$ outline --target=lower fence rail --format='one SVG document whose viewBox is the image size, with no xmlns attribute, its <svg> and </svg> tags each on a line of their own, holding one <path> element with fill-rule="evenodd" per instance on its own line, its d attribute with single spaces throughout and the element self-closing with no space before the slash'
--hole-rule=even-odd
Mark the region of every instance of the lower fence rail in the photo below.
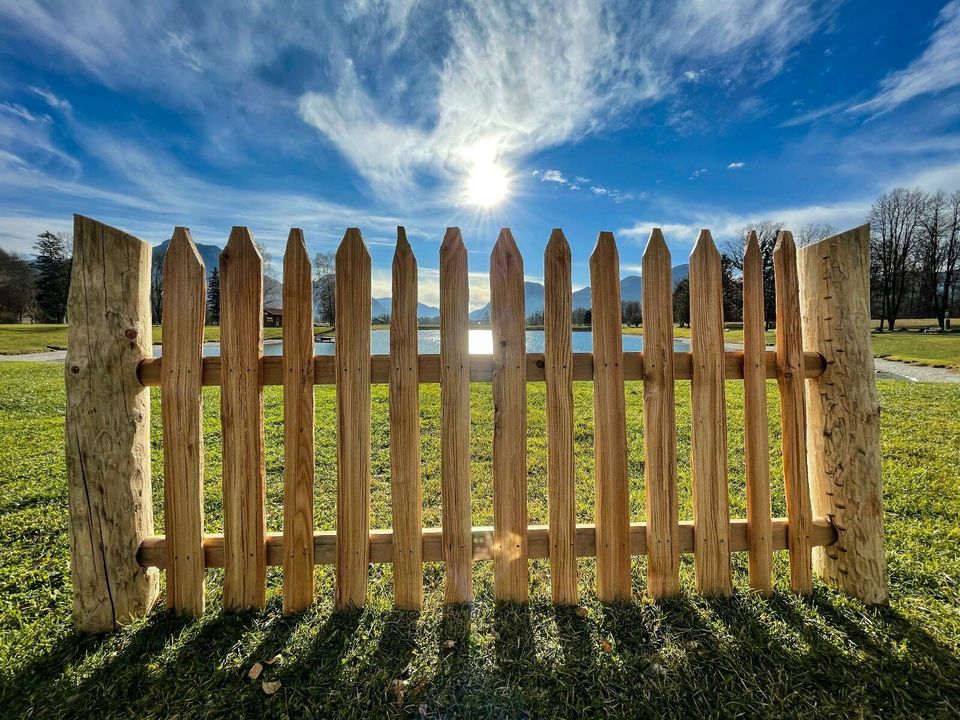
<svg viewBox="0 0 960 720">
<path fill-rule="evenodd" d="M 149 536 L 142 541 L 137 554 L 137 561 L 143 567 L 166 568 L 166 536 Z M 393 563 L 393 533 L 392 529 L 370 531 L 369 563 Z M 548 559 L 550 542 L 548 525 L 530 525 L 527 530 L 527 554 L 530 559 Z M 316 565 L 330 565 L 336 563 L 336 531 L 323 531 L 314 533 L 314 557 Z M 493 527 L 479 526 L 472 529 L 473 561 L 493 560 L 494 555 L 494 542 Z M 576 557 L 596 557 L 596 532 L 594 524 L 577 524 L 574 542 Z M 442 530 L 438 528 L 425 528 L 422 533 L 423 560 L 429 562 L 443 562 Z M 222 534 L 207 534 L 203 542 L 205 568 L 218 568 L 224 566 L 224 542 Z M 813 547 L 824 547 L 832 545 L 837 541 L 837 530 L 827 518 L 814 518 L 810 539 Z M 730 551 L 748 551 L 748 522 L 744 519 L 734 519 L 729 522 Z M 647 523 L 639 522 L 630 524 L 630 555 L 648 555 Z M 266 550 L 267 565 L 280 566 L 283 560 L 283 533 L 266 533 Z M 772 550 L 788 550 L 788 519 L 775 517 L 772 522 Z M 678 532 L 681 553 L 692 553 L 694 549 L 694 525 L 692 521 L 680 521 Z"/>
</svg>

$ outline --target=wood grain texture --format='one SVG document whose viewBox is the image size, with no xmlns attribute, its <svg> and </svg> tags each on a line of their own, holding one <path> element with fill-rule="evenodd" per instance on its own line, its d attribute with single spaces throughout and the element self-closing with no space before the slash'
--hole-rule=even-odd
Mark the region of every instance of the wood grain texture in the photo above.
<svg viewBox="0 0 960 720">
<path fill-rule="evenodd" d="M 622 350 L 621 305 L 618 250 L 612 233 L 602 231 L 590 259 L 592 302 L 594 377 L 594 458 L 596 494 L 597 562 L 597 597 L 604 602 L 629 599 L 631 594 L 629 531 L 629 497 L 627 469 L 623 354 Z"/>
<path fill-rule="evenodd" d="M 561 230 L 554 229 L 544 254 L 545 305 L 544 310 L 544 378 L 546 385 L 546 425 L 548 460 L 548 503 L 552 600 L 555 604 L 568 605 L 578 603 L 576 550 L 576 517 L 573 419 L 572 288 L 570 247 Z"/>
<path fill-rule="evenodd" d="M 203 509 L 202 363 L 202 348 L 206 306 L 205 269 L 188 229 L 177 226 L 166 253 L 163 272 L 163 350 L 166 360 L 161 381 L 161 407 L 164 462 L 164 509 L 166 533 L 169 538 L 166 581 L 166 602 L 168 609 L 179 615 L 198 617 L 204 613 Z"/>
<path fill-rule="evenodd" d="M 652 232 L 642 259 L 643 290 L 644 362 L 644 421 L 645 479 L 648 539 L 648 594 L 654 598 L 673 597 L 679 593 L 679 541 L 677 535 L 679 516 L 677 487 L 672 295 L 673 289 L 671 257 L 660 228 L 655 228 Z"/>
<path fill-rule="evenodd" d="M 390 378 L 390 442 L 392 509 L 394 534 L 393 551 L 395 606 L 400 609 L 420 610 L 423 602 L 422 532 L 422 493 L 420 463 L 420 429 L 417 316 L 418 288 L 418 267 L 403 227 L 398 227 L 397 242 L 392 269 L 392 306 L 390 330 L 391 373 Z"/>
<path fill-rule="evenodd" d="M 370 432 L 371 410 L 370 381 L 370 326 L 371 280 L 370 257 L 359 228 L 348 228 L 336 254 L 336 359 L 337 381 L 336 388 L 337 420 L 337 520 L 336 609 L 359 608 L 365 606 L 368 581 L 368 542 L 370 517 Z"/>
<path fill-rule="evenodd" d="M 262 387 L 260 379 L 260 360 L 263 344 L 262 260 L 249 229 L 235 226 L 220 256 L 221 301 L 221 357 L 223 380 L 221 396 L 221 421 L 223 436 L 223 496 L 226 557 L 224 580 L 224 609 L 234 611 L 264 607 L 266 587 L 265 531 L 265 467 Z"/>
<path fill-rule="evenodd" d="M 469 382 L 491 382 L 493 373 L 493 355 L 468 355 Z M 437 354 L 421 354 L 418 359 L 420 384 L 437 383 L 441 381 L 441 356 Z M 138 364 L 138 379 L 144 387 L 159 386 L 163 358 L 146 358 Z M 334 356 L 319 355 L 314 357 L 315 369 L 315 383 L 319 385 L 333 385 L 336 379 Z M 573 381 L 588 381 L 593 379 L 594 366 L 592 353 L 573 353 Z M 623 352 L 624 380 L 644 380 L 643 352 Z M 282 385 L 282 358 L 268 356 L 260 360 L 265 385 Z M 730 380 L 743 380 L 743 351 L 726 351 L 723 358 L 725 379 Z M 390 371 L 390 356 L 381 354 L 371 356 L 371 384 L 388 384 Z M 526 357 L 526 382 L 544 382 L 545 354 L 527 352 Z M 674 380 L 690 380 L 692 376 L 692 356 L 690 352 L 674 351 Z M 221 363 L 219 357 L 205 357 L 203 364 L 203 385 L 216 386 L 221 384 Z M 807 379 L 820 376 L 827 368 L 824 359 L 818 352 L 804 352 L 804 374 Z M 765 356 L 765 374 L 767 379 L 777 379 L 776 351 L 766 351 Z"/>
<path fill-rule="evenodd" d="M 313 292 L 311 267 L 302 230 L 295 228 L 290 230 L 283 260 L 283 345 L 282 349 L 284 413 L 284 514 L 283 613 L 288 614 L 302 612 L 313 603 L 314 593 L 313 523 L 315 458 L 314 435 L 314 383 Z"/>
<path fill-rule="evenodd" d="M 136 557 L 142 567 L 164 567 L 166 539 L 162 536 L 149 536 L 142 541 Z M 369 541 L 371 563 L 392 563 L 394 538 L 392 530 L 371 530 Z M 493 527 L 472 527 L 471 541 L 473 562 L 493 560 Z M 527 528 L 528 553 L 531 559 L 548 558 L 550 553 L 550 532 L 548 526 L 532 525 Z M 441 562 L 444 556 L 442 528 L 425 528 L 422 532 L 423 559 L 428 562 Z M 332 565 L 336 560 L 336 532 L 322 531 L 314 534 L 316 564 Z M 580 524 L 575 527 L 575 557 L 594 557 L 596 553 L 596 530 L 593 524 Z M 207 568 L 222 567 L 224 559 L 223 535 L 211 534 L 205 537 L 204 546 L 205 563 Z M 815 546 L 827 548 L 836 542 L 837 531 L 828 519 L 815 517 L 812 538 Z M 731 551 L 748 551 L 748 521 L 744 519 L 732 519 L 728 525 Z M 643 555 L 647 553 L 647 532 L 645 523 L 631 523 L 629 530 L 631 555 Z M 269 565 L 281 565 L 283 552 L 283 538 L 281 533 L 267 533 L 267 557 Z M 694 548 L 694 529 L 692 521 L 681 521 L 676 529 L 681 553 L 692 553 Z M 775 551 L 787 549 L 787 518 L 774 518 L 772 522 L 772 546 Z"/>
<path fill-rule="evenodd" d="M 440 323 L 441 463 L 442 517 L 445 570 L 446 574 L 445 597 L 447 603 L 464 603 L 473 601 L 471 533 L 470 428 L 470 366 L 468 332 L 469 291 L 466 249 L 459 228 L 448 228 L 440 249 Z"/>
<path fill-rule="evenodd" d="M 509 229 L 503 228 L 500 233 L 490 258 L 491 325 L 494 354 L 494 371 L 492 385 L 494 412 L 493 443 L 494 555 L 495 599 L 526 603 L 529 584 L 526 539 L 527 516 L 526 413 L 527 406 L 525 368 L 525 313 L 523 260 Z"/>
<path fill-rule="evenodd" d="M 722 288 L 720 257 L 709 231 L 702 230 L 691 255 L 689 265 L 691 336 L 693 367 L 691 386 L 692 413 L 691 428 L 691 465 L 693 480 L 693 513 L 695 529 L 695 573 L 698 590 L 704 595 L 727 595 L 731 593 L 726 427 L 725 390 L 724 386 Z"/>
<path fill-rule="evenodd" d="M 766 596 L 773 592 L 772 573 L 771 514 L 769 431 L 766 391 L 763 282 L 761 253 L 756 233 L 750 231 L 744 255 L 743 280 L 744 365 L 745 473 L 749 544 L 749 580 L 751 588 Z"/>
<path fill-rule="evenodd" d="M 150 392 L 135 382 L 136 365 L 151 353 L 150 246 L 133 236 L 80 215 L 75 215 L 72 271 L 67 313 L 70 320 L 65 368 L 66 404 L 65 416 L 67 481 L 69 492 L 71 570 L 73 589 L 73 621 L 79 632 L 102 633 L 149 613 L 158 594 L 158 572 L 141 568 L 134 557 L 142 540 L 153 533 L 150 460 Z"/>
<path fill-rule="evenodd" d="M 782 449 L 787 515 L 790 521 L 790 585 L 794 592 L 808 594 L 812 592 L 812 550 L 810 542 L 810 526 L 813 521 L 807 470 L 806 415 L 802 361 L 802 341 L 796 256 L 796 249 L 791 232 L 780 231 L 773 255 L 776 292 L 776 349 L 779 369 L 778 382 L 781 397 Z"/>
<path fill-rule="evenodd" d="M 816 574 L 846 593 L 870 604 L 887 604 L 888 596 L 884 542 L 880 442 L 880 405 L 876 390 L 870 335 L 869 290 L 869 225 L 863 225 L 798 250 L 799 280 L 804 346 L 823 354 L 828 364 L 826 372 L 807 385 L 808 418 L 807 437 L 808 457 L 819 459 L 808 463 L 814 512 L 833 520 L 840 536 L 834 548 L 814 552 Z"/>
</svg>

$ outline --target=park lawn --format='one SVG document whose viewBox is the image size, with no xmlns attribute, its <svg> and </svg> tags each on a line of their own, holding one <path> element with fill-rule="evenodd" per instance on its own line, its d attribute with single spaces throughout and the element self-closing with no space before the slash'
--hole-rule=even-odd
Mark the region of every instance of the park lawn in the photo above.
<svg viewBox="0 0 960 720">
<path fill-rule="evenodd" d="M 331 614 L 332 569 L 317 568 L 317 606 L 302 615 L 284 619 L 280 613 L 279 570 L 270 569 L 267 610 L 226 616 L 221 612 L 221 571 L 208 571 L 208 614 L 199 621 L 174 620 L 161 611 L 113 635 L 86 639 L 71 632 L 67 508 L 63 456 L 64 395 L 59 364 L 10 363 L 0 373 L 0 714 L 5 717 L 446 717 L 917 717 L 956 717 L 960 703 L 960 445 L 943 439 L 960 437 L 960 386 L 881 382 L 887 550 L 891 585 L 891 607 L 870 609 L 818 583 L 813 597 L 801 600 L 784 591 L 785 557 L 777 553 L 778 595 L 765 602 L 746 592 L 744 554 L 734 555 L 737 592 L 731 600 L 705 600 L 692 593 L 691 560 L 684 556 L 682 597 L 672 602 L 602 605 L 593 594 L 593 561 L 581 560 L 582 611 L 554 608 L 549 601 L 549 573 L 544 561 L 531 563 L 531 603 L 525 608 L 493 603 L 491 563 L 475 564 L 476 603 L 471 609 L 442 607 L 442 565 L 426 566 L 426 606 L 422 614 L 392 611 L 390 566 L 371 566 L 369 608 L 357 613 Z M 332 529 L 335 515 L 334 393 L 327 387 L 317 389 L 316 527 Z M 491 386 L 472 386 L 474 523 L 490 524 Z M 387 394 L 379 385 L 373 395 L 372 512 L 374 527 L 390 526 Z M 546 522 L 543 385 L 530 385 L 528 458 L 530 523 Z M 424 522 L 440 524 L 437 386 L 422 386 Z M 575 387 L 578 521 L 592 517 L 592 398 L 588 383 Z M 282 410 L 279 387 L 265 389 L 269 528 L 280 529 L 282 490 Z M 217 389 L 204 390 L 207 530 L 221 531 Z M 642 386 L 629 382 L 626 389 L 632 518 L 643 518 Z M 741 384 L 728 383 L 731 514 L 744 516 Z M 678 449 L 682 516 L 689 518 L 689 384 L 678 383 Z M 159 532 L 162 527 L 162 468 L 155 392 L 153 418 L 155 507 Z M 282 685 L 273 697 L 244 676 L 253 663 L 281 657 L 263 676 Z M 777 393 L 770 383 L 771 451 L 779 457 Z M 774 513 L 784 514 L 781 470 L 773 461 Z M 644 560 L 637 557 L 633 565 L 635 591 L 643 593 Z"/>
<path fill-rule="evenodd" d="M 873 355 L 877 357 L 922 365 L 960 369 L 960 333 L 939 334 L 912 332 L 886 332 L 872 334 Z"/>
</svg>

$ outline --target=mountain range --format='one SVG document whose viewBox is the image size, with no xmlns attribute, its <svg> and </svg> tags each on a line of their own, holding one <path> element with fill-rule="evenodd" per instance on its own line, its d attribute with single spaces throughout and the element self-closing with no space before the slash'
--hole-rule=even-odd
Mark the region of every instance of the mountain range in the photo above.
<svg viewBox="0 0 960 720">
<path fill-rule="evenodd" d="M 525 305 L 525 318 L 544 310 L 544 286 L 540 283 L 526 281 L 524 285 Z M 642 301 L 642 277 L 638 275 L 630 275 L 621 279 L 621 302 Z M 282 283 L 274 278 L 265 275 L 264 282 L 264 305 L 270 307 L 282 307 Z M 197 243 L 196 247 L 207 272 L 207 282 L 213 269 L 218 266 L 221 249 L 214 245 Z M 388 296 L 371 299 L 371 317 L 375 318 L 390 315 L 392 307 L 392 298 Z M 587 286 L 572 293 L 572 306 L 573 310 L 590 308 L 592 302 L 591 287 Z M 441 310 L 437 307 L 418 302 L 417 309 L 418 318 L 437 318 Z M 490 303 L 469 313 L 470 322 L 489 322 Z M 672 281 L 674 286 L 688 277 L 689 269 L 688 263 L 672 267 Z M 157 246 L 154 250 L 155 261 L 163 262 L 169 240 Z"/>
</svg>

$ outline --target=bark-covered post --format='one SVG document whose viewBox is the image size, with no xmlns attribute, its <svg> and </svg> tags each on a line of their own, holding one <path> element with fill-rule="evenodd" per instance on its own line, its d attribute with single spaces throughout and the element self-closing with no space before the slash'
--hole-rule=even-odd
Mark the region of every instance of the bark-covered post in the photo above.
<svg viewBox="0 0 960 720">
<path fill-rule="evenodd" d="M 68 346 L 65 368 L 66 400 L 66 462 L 69 488 L 71 561 L 75 624 L 78 630 L 94 633 L 109 631 L 151 610 L 158 592 L 158 570 L 141 568 L 136 559 L 141 539 L 153 533 L 149 434 L 150 408 L 149 390 L 137 381 L 137 364 L 150 355 L 152 339 L 150 296 L 151 248 L 145 241 L 76 214 L 71 284 L 68 305 Z"/>
<path fill-rule="evenodd" d="M 880 413 L 870 335 L 869 272 L 869 225 L 864 225 L 799 249 L 798 264 L 804 350 L 822 353 L 828 365 L 823 375 L 807 381 L 808 424 L 807 428 L 808 468 L 814 514 L 831 519 L 839 533 L 837 543 L 814 550 L 814 567 L 819 577 L 867 603 L 884 605 L 888 598 L 885 563 L 879 427 Z"/>
</svg>

